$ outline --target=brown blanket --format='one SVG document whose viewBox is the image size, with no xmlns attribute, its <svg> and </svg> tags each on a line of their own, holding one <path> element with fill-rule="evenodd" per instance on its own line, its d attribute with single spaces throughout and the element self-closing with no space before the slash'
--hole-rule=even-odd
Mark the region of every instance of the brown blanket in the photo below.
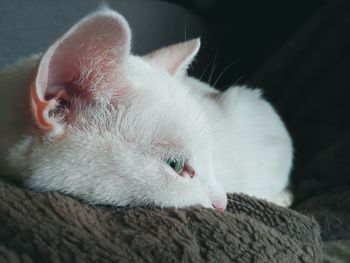
<svg viewBox="0 0 350 263">
<path fill-rule="evenodd" d="M 6 182 L 0 182 L 0 262 L 141 262 L 230 262 L 234 261 L 245 262 L 318 262 L 321 255 L 320 229 L 314 220 L 294 211 L 242 195 L 229 195 L 228 210 L 222 213 L 200 207 L 184 209 L 164 209 L 96 207 L 81 203 L 69 197 L 54 193 L 37 193 L 19 188 Z"/>
</svg>

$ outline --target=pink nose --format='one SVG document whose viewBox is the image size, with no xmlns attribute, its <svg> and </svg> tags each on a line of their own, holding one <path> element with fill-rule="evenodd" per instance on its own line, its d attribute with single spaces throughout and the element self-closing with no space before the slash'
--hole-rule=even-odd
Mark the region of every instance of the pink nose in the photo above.
<svg viewBox="0 0 350 263">
<path fill-rule="evenodd" d="M 217 200 L 213 201 L 212 205 L 215 210 L 222 212 L 226 209 L 227 205 L 227 198 L 223 198 L 225 199 Z"/>
</svg>

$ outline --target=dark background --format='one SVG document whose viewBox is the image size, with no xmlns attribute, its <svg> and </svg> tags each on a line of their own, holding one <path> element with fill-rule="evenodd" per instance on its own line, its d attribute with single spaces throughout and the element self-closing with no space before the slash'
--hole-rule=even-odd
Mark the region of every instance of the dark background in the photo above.
<svg viewBox="0 0 350 263">
<path fill-rule="evenodd" d="M 204 77 L 208 80 L 214 63 L 215 67 L 211 78 L 214 82 L 224 69 L 227 68 L 216 84 L 217 87 L 222 88 L 236 82 L 240 83 L 244 83 L 255 70 L 283 44 L 319 10 L 328 1 L 324 0 L 290 1 L 227 0 L 170 0 L 169 2 L 173 2 L 185 7 L 201 17 L 215 33 L 216 45 L 215 49 L 211 49 L 213 60 L 208 72 Z M 194 74 L 200 76 L 200 71 L 203 67 L 199 67 L 193 70 Z"/>
</svg>

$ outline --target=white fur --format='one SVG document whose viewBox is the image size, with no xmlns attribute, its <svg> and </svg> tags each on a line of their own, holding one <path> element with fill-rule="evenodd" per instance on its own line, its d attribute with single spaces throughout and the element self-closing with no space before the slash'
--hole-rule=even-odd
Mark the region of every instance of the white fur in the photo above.
<svg viewBox="0 0 350 263">
<path fill-rule="evenodd" d="M 226 203 L 226 192 L 240 192 L 273 201 L 281 205 L 288 206 L 291 201 L 291 195 L 285 194 L 292 162 L 292 143 L 283 123 L 269 103 L 262 98 L 260 90 L 243 87 L 233 87 L 224 93 L 220 93 L 204 83 L 192 78 L 167 72 L 146 57 L 140 57 L 129 54 L 123 62 L 124 66 L 123 78 L 128 80 L 132 90 L 128 97 L 118 101 L 105 99 L 99 99 L 92 104 L 73 97 L 70 107 L 70 112 L 74 112 L 75 121 L 64 124 L 64 136 L 54 140 L 49 136 L 29 131 L 26 127 L 19 127 L 15 124 L 26 114 L 25 106 L 19 114 L 13 108 L 19 106 L 19 95 L 6 97 L 6 93 L 25 95 L 27 91 L 25 78 L 38 60 L 37 57 L 17 64 L 0 72 L 0 94 L 3 101 L 1 111 L 1 120 L 6 120 L 6 127 L 1 128 L 1 139 L 7 142 L 0 147 L 1 162 L 6 162 L 20 175 L 27 185 L 37 190 L 55 190 L 78 197 L 88 202 L 126 206 L 148 205 L 184 207 L 199 204 L 210 208 L 214 202 Z M 196 176 L 192 178 L 179 176 L 163 161 L 170 157 L 187 159 L 196 172 Z M 183 67 L 187 67 L 198 49 L 195 45 L 193 49 L 184 59 Z M 93 14 L 93 17 L 107 11 L 109 16 L 121 16 L 109 10 Z M 107 89 L 117 89 L 118 81 L 111 84 Z M 9 108 L 12 113 L 8 116 Z"/>
</svg>

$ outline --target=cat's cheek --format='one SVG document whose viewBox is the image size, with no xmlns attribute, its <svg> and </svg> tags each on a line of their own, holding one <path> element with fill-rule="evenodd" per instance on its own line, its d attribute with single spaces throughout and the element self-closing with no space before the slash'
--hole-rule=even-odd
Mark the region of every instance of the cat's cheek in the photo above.
<svg viewBox="0 0 350 263">
<path fill-rule="evenodd" d="M 174 172 L 173 171 L 169 166 L 169 168 L 167 167 L 163 164 L 159 164 L 158 171 L 159 169 L 159 174 L 161 178 L 159 179 L 163 181 L 164 180 L 168 181 L 169 179 L 173 179 L 177 177 L 176 173 Z"/>
<path fill-rule="evenodd" d="M 159 169 L 160 181 L 161 188 L 155 188 L 157 199 L 159 199 L 154 201 L 159 204 L 163 207 L 190 207 L 196 205 L 200 205 L 209 208 L 213 208 L 212 203 L 197 176 L 193 177 L 187 176 L 182 176 L 176 173 L 170 168 L 169 169 L 164 165 L 160 165 Z"/>
</svg>

